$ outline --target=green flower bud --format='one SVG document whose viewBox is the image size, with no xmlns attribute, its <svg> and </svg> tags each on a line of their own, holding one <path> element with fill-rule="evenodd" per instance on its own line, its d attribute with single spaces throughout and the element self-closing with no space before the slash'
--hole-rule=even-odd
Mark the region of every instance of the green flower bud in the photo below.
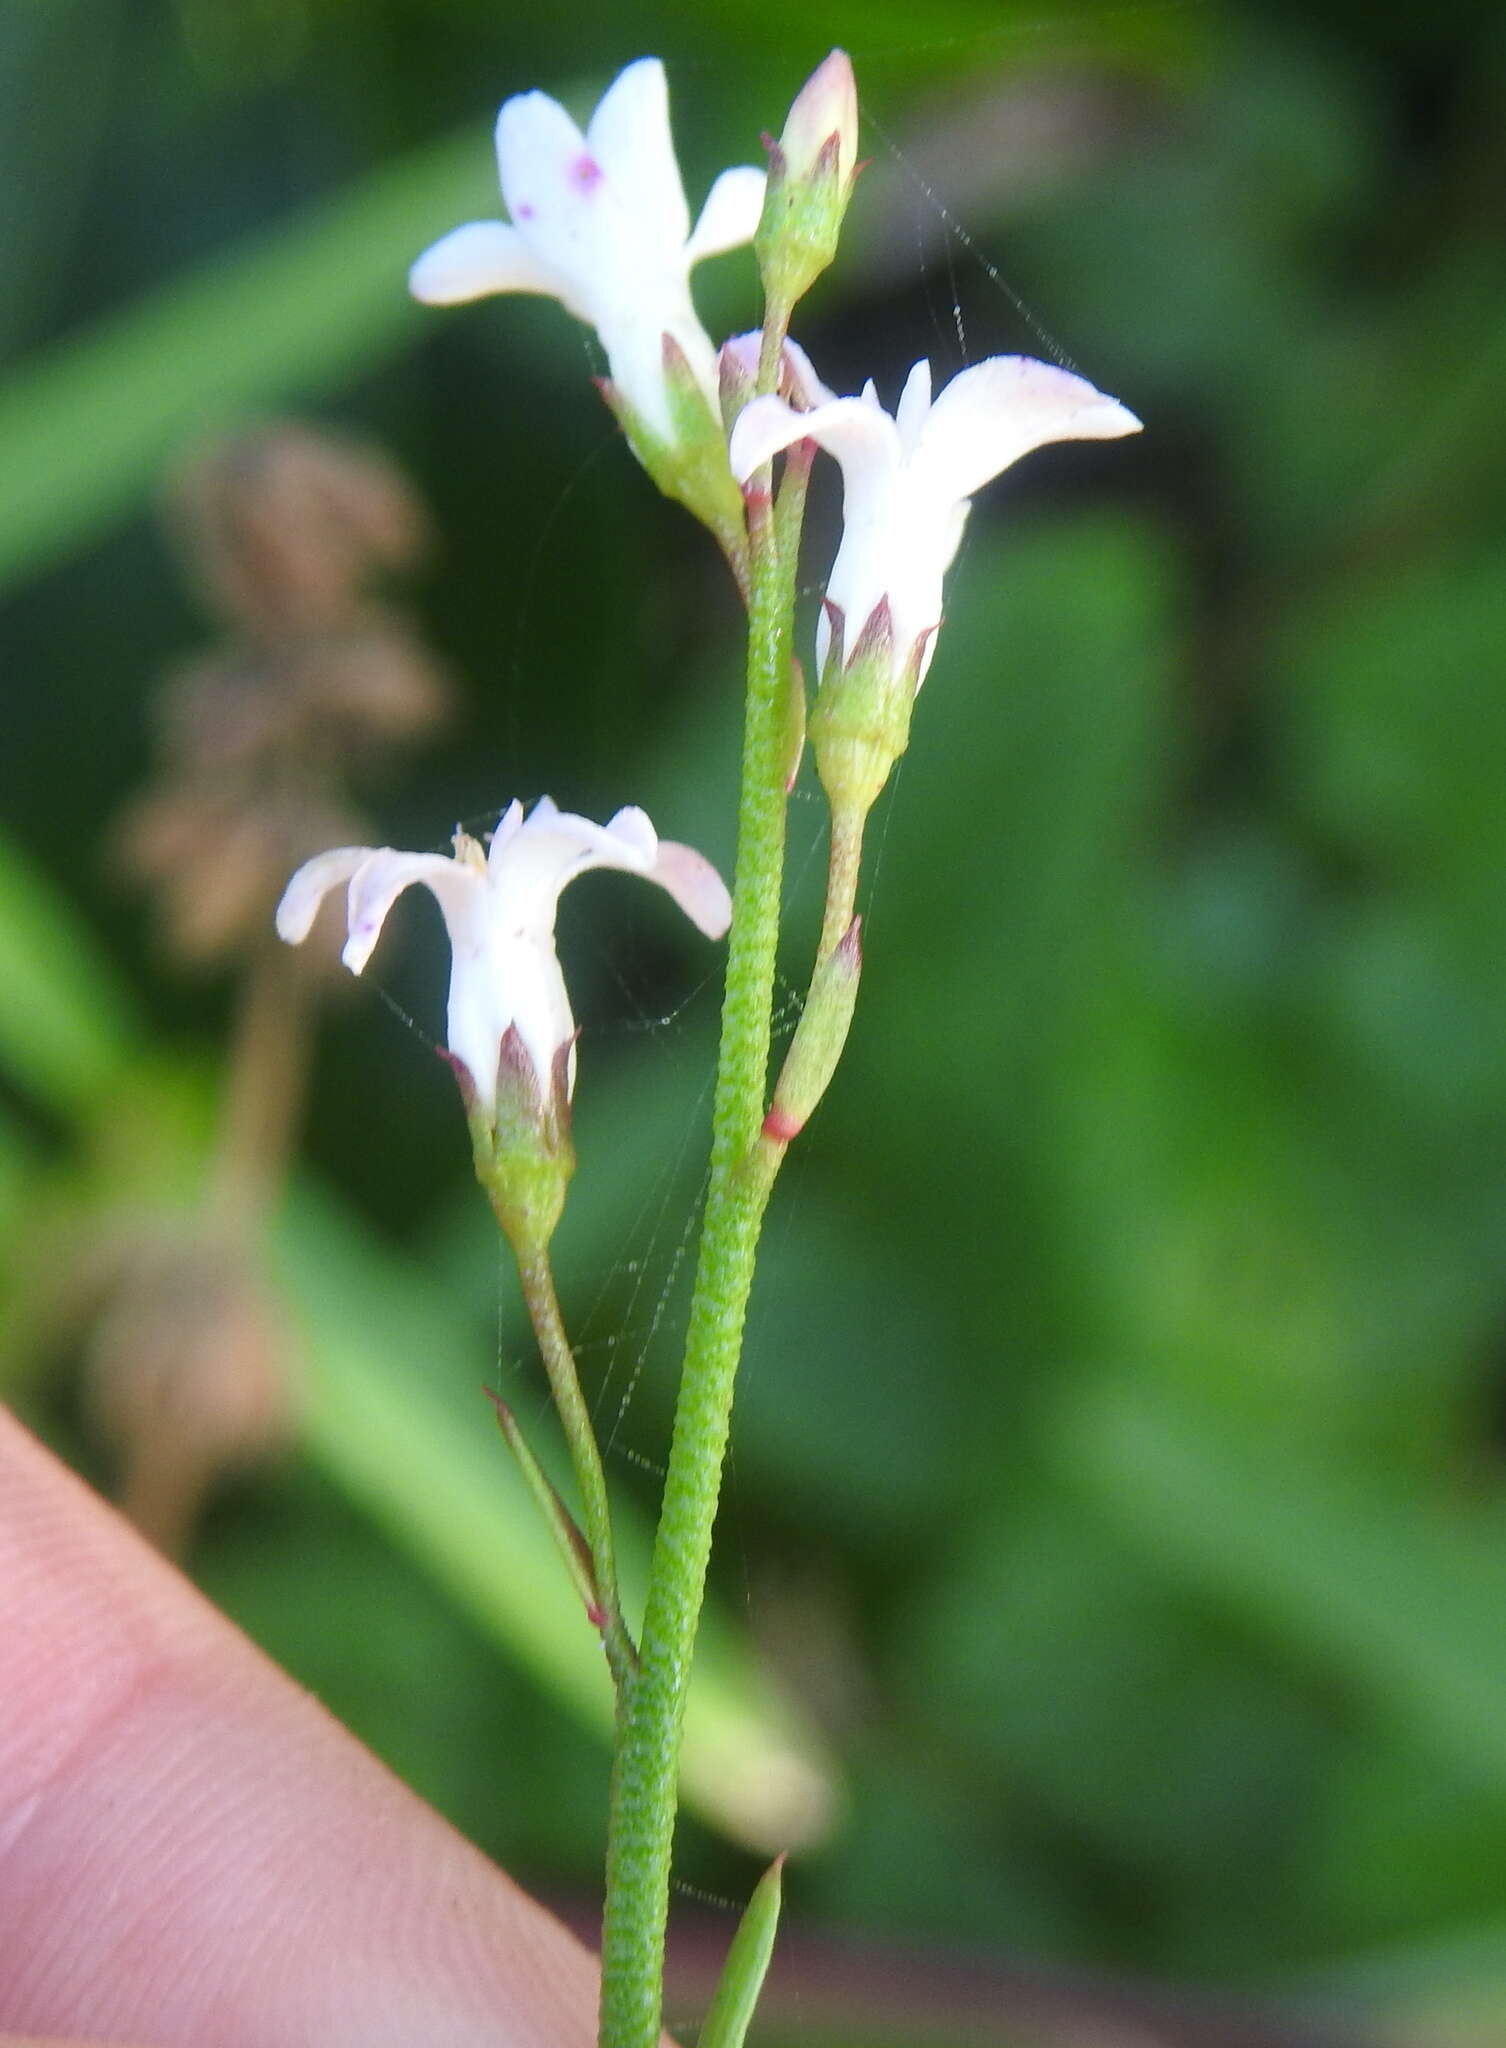
<svg viewBox="0 0 1506 2048">
<path fill-rule="evenodd" d="M 834 50 L 806 83 L 793 104 L 780 141 L 768 144 L 769 170 L 762 216 L 753 242 L 769 301 L 789 310 L 832 262 L 856 177 L 857 97 L 851 62 L 844 51 Z"/>
</svg>

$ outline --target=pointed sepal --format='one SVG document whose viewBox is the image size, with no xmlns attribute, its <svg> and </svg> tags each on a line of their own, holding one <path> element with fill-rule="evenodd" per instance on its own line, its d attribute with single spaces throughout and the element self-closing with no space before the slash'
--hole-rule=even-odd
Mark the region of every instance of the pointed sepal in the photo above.
<svg viewBox="0 0 1506 2048">
<path fill-rule="evenodd" d="M 773 1952 L 782 1901 L 782 1874 L 785 1857 L 779 1855 L 755 1888 L 732 1942 L 709 2014 L 699 2034 L 699 2048 L 743 2048 Z"/>
<path fill-rule="evenodd" d="M 499 1427 L 518 1465 L 523 1478 L 555 1542 L 571 1582 L 594 1627 L 603 1628 L 606 1620 L 588 1542 L 559 1494 L 545 1474 L 524 1439 L 510 1407 L 489 1389 L 483 1389 L 494 1406 Z"/>
<path fill-rule="evenodd" d="M 834 1074 L 846 1042 L 856 1002 L 862 964 L 860 916 L 853 918 L 844 936 L 817 967 L 763 1125 L 763 1135 L 776 1144 L 787 1144 L 800 1132 L 822 1098 Z"/>
</svg>

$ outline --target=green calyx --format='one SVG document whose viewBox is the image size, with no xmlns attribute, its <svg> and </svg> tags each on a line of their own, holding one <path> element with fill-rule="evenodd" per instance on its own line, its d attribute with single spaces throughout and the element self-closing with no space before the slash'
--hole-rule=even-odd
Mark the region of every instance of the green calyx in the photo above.
<svg viewBox="0 0 1506 2048">
<path fill-rule="evenodd" d="M 541 1088 L 532 1062 L 514 1025 L 509 1027 L 500 1046 L 495 1107 L 490 1114 L 473 1102 L 469 1116 L 476 1172 L 503 1230 L 519 1255 L 547 1247 L 558 1224 L 575 1164 L 568 1095 L 569 1043 L 557 1051 L 547 1093 Z"/>
<path fill-rule="evenodd" d="M 850 166 L 843 167 L 841 137 L 833 131 L 802 175 L 793 175 L 783 146 L 771 143 L 764 207 L 753 244 L 766 294 L 771 302 L 793 307 L 834 260 L 855 177 Z"/>
<path fill-rule="evenodd" d="M 729 465 L 725 428 L 678 342 L 666 332 L 662 341 L 665 389 L 671 425 L 669 437 L 643 419 L 608 379 L 598 385 L 621 426 L 635 457 L 661 492 L 690 511 L 717 539 L 741 588 L 747 585 L 747 543 L 743 497 Z"/>
<path fill-rule="evenodd" d="M 808 726 L 808 738 L 832 811 L 865 818 L 907 745 L 922 650 L 920 645 L 903 653 L 896 649 L 889 606 L 885 598 L 870 615 L 849 658 L 842 660 L 842 627 L 839 614 Z"/>
</svg>

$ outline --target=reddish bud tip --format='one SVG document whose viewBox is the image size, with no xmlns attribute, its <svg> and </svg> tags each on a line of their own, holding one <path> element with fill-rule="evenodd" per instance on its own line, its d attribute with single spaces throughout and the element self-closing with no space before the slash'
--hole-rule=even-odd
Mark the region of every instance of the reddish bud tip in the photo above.
<svg viewBox="0 0 1506 2048">
<path fill-rule="evenodd" d="M 762 1126 L 763 1134 L 775 1143 L 788 1144 L 803 1130 L 803 1119 L 796 1118 L 776 1103 L 767 1113 Z"/>
</svg>

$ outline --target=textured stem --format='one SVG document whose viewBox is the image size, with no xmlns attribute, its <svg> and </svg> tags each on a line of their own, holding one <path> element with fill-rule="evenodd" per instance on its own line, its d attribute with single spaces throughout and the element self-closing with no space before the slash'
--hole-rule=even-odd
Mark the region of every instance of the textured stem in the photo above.
<svg viewBox="0 0 1506 2048">
<path fill-rule="evenodd" d="M 682 1728 L 689 1676 L 710 1551 L 743 1327 L 770 1178 L 752 1162 L 765 1104 L 785 836 L 785 777 L 793 569 L 782 565 L 767 471 L 748 489 L 751 559 L 747 684 L 737 860 L 707 1200 L 679 1395 L 648 1590 L 638 1666 L 626 1689 L 612 1789 L 603 1944 L 600 2048 L 656 2048 L 660 2038 L 663 1958 Z M 772 390 L 779 371 L 786 316 L 771 307 L 765 329 L 759 387 Z"/>
<path fill-rule="evenodd" d="M 524 1296 L 571 1455 L 600 1608 L 598 1619 L 604 1648 L 618 1693 L 619 1713 L 634 1669 L 635 1652 L 622 1615 L 605 1475 L 596 1438 L 561 1315 L 547 1249 L 517 1249 L 517 1261 Z"/>
</svg>

